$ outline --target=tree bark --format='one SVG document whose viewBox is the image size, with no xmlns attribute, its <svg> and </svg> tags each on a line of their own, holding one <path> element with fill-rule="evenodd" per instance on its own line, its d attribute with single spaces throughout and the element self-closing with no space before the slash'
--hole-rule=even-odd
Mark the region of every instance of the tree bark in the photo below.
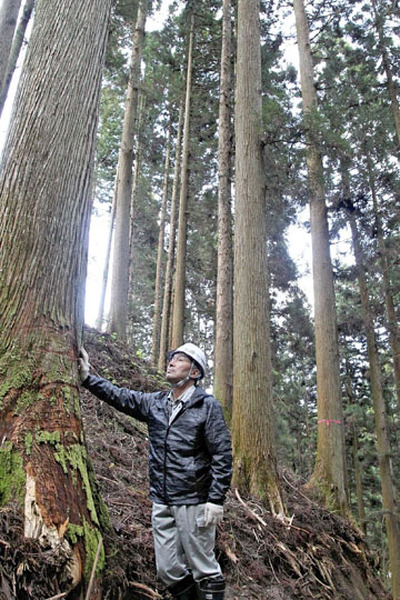
<svg viewBox="0 0 400 600">
<path fill-rule="evenodd" d="M 107 38 L 110 0 L 57 2 L 53 0 L 40 0 L 19 86 L 11 126 L 4 153 L 0 191 L 0 371 L 2 375 L 0 386 L 0 477 L 1 481 L 0 506 L 17 500 L 25 517 L 25 536 L 46 540 L 54 547 L 60 544 L 69 562 L 60 586 L 64 592 L 84 581 L 91 569 L 94 558 L 89 549 L 99 545 L 101 516 L 95 497 L 80 415 L 77 364 L 77 350 L 81 343 L 89 220 L 91 207 L 91 181 L 103 60 Z M 105 563 L 103 553 L 99 565 Z"/>
<path fill-rule="evenodd" d="M 315 469 L 310 484 L 318 490 L 322 499 L 328 507 L 346 514 L 348 507 L 348 498 L 344 435 L 337 332 L 337 324 L 332 267 L 330 253 L 328 227 L 323 179 L 323 166 L 317 139 L 318 133 L 315 128 L 317 108 L 317 99 L 313 78 L 313 68 L 308 23 L 303 0 L 294 0 L 298 45 L 299 49 L 301 88 L 304 119 L 306 130 L 306 155 L 308 174 L 313 267 L 313 278 L 315 309 L 315 328 L 317 375 L 318 413 L 318 443 Z"/>
<path fill-rule="evenodd" d="M 235 458 L 233 480 L 235 485 L 269 502 L 273 514 L 282 514 L 284 510 L 277 473 L 276 463 L 272 403 L 272 373 L 271 362 L 266 224 L 266 211 L 262 168 L 261 141 L 262 122 L 261 113 L 261 66 L 259 6 L 258 0 L 238 0 L 236 109 L 235 120 L 236 144 L 236 184 L 234 264 L 235 293 L 234 298 L 234 395 L 232 425 L 232 440 Z"/>
<path fill-rule="evenodd" d="M 172 314 L 172 331 L 171 344 L 174 349 L 183 343 L 184 332 L 185 312 L 186 255 L 187 233 L 188 178 L 189 160 L 190 120 L 191 87 L 192 69 L 192 61 L 194 38 L 194 13 L 191 13 L 186 81 L 185 114 L 184 118 L 181 171 L 181 180 L 177 242 L 176 259 L 175 286 L 175 291 Z"/>
<path fill-rule="evenodd" d="M 231 115 L 232 110 L 231 91 L 232 82 L 231 71 L 231 39 L 232 35 L 231 18 L 231 0 L 223 0 L 221 71 L 220 88 L 219 123 L 219 179 L 218 202 L 218 250 L 215 348 L 214 355 L 214 394 L 224 408 L 228 419 L 231 415 L 232 409 L 233 379 L 233 258 L 232 235 L 231 188 L 231 148 L 232 138 Z"/>
<path fill-rule="evenodd" d="M 128 322 L 129 273 L 130 259 L 130 214 L 132 187 L 132 174 L 134 155 L 134 144 L 136 129 L 138 94 L 140 78 L 140 72 L 146 15 L 146 0 L 142 0 L 139 4 L 136 24 L 133 36 L 133 44 L 126 100 L 120 152 L 117 171 L 118 179 L 116 187 L 117 192 L 115 230 L 114 234 L 110 316 L 108 326 L 108 332 L 117 334 L 121 339 L 126 341 Z"/>
</svg>

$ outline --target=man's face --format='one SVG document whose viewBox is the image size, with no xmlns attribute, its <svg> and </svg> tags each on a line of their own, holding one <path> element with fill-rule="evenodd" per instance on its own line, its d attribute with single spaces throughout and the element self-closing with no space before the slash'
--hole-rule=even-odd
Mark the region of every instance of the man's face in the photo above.
<svg viewBox="0 0 400 600">
<path fill-rule="evenodd" d="M 189 357 L 182 353 L 176 353 L 170 360 L 167 367 L 166 376 L 167 381 L 172 384 L 177 383 L 189 375 L 192 362 Z"/>
</svg>

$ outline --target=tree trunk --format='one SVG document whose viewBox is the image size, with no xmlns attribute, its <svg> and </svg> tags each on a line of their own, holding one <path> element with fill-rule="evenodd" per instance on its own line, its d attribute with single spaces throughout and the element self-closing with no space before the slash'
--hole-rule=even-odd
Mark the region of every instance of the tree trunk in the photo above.
<svg viewBox="0 0 400 600">
<path fill-rule="evenodd" d="M 299 48 L 301 85 L 304 119 L 306 130 L 306 156 L 308 172 L 313 268 L 313 276 L 315 311 L 315 326 L 318 404 L 318 443 L 315 469 L 310 484 L 318 490 L 322 499 L 329 508 L 345 513 L 348 509 L 348 500 L 344 436 L 337 333 L 337 323 L 332 268 L 330 255 L 329 236 L 323 180 L 323 167 L 318 144 L 318 133 L 315 129 L 317 106 L 317 100 L 313 78 L 313 68 L 308 25 L 303 0 L 294 0 L 298 44 Z"/>
<path fill-rule="evenodd" d="M 379 42 L 378 43 L 381 53 L 383 66 L 387 80 L 387 86 L 393 115 L 398 143 L 400 147 L 400 109 L 397 96 L 396 85 L 393 76 L 388 53 L 385 43 L 383 25 L 383 21 L 384 17 L 383 14 L 379 14 L 376 4 L 376 0 L 371 0 Z M 382 2 L 382 7 L 385 5 Z"/>
<path fill-rule="evenodd" d="M 95 2 L 40 0 L 38 4 L 36 17 L 18 90 L 11 127 L 4 153 L 0 191 L 0 371 L 2 375 L 0 388 L 0 505 L 18 501 L 25 518 L 25 536 L 40 539 L 44 536 L 52 547 L 61 546 L 68 563 L 59 588 L 64 592 L 88 578 L 101 537 L 99 526 L 101 515 L 97 509 L 80 414 L 77 354 L 82 329 L 89 220 L 91 207 L 91 180 L 103 60 L 107 38 L 110 0 L 99 0 Z"/>
<path fill-rule="evenodd" d="M 107 240 L 107 245 L 103 269 L 102 282 L 98 312 L 96 323 L 96 327 L 101 332 L 103 328 L 104 318 L 105 302 L 106 298 L 109 273 L 110 262 L 113 234 L 115 221 L 116 205 L 116 193 L 114 193 L 111 209 L 110 221 Z"/>
<path fill-rule="evenodd" d="M 192 13 L 190 23 L 189 42 L 187 66 L 186 84 L 185 115 L 184 119 L 181 176 L 177 246 L 176 257 L 175 288 L 175 293 L 173 305 L 172 322 L 172 335 L 171 344 L 174 349 L 183 343 L 185 312 L 185 285 L 187 230 L 188 179 L 189 155 L 190 121 L 191 84 L 192 72 L 192 61 L 194 38 L 194 13 Z"/>
<path fill-rule="evenodd" d="M 237 80 L 236 85 L 236 195 L 235 214 L 236 218 L 234 268 L 235 291 L 234 300 L 234 394 L 232 428 L 232 439 L 235 459 L 233 480 L 235 485 L 269 502 L 273 514 L 282 514 L 284 510 L 278 479 L 276 464 L 272 403 L 272 376 L 269 316 L 266 223 L 266 212 L 261 151 L 261 70 L 259 0 L 238 0 Z"/>
<path fill-rule="evenodd" d="M 5 73 L 2 84 L 0 82 L 0 117 L 1 117 L 7 97 L 12 78 L 17 64 L 18 58 L 20 55 L 23 42 L 28 24 L 31 17 L 35 2 L 35 0 L 27 0 L 24 6 L 22 15 L 15 33 L 10 51 Z M 0 48 L 0 57 L 2 51 Z M 0 32 L 0 40 L 2 34 Z"/>
<path fill-rule="evenodd" d="M 358 518 L 360 527 L 366 536 L 367 530 L 367 523 L 365 513 L 365 509 L 363 497 L 363 491 L 361 471 L 359 456 L 358 431 L 356 420 L 354 416 L 353 416 L 349 424 L 352 438 L 352 450 L 356 489 L 356 493 L 358 512 Z M 346 390 L 350 405 L 354 407 L 355 403 L 352 387 L 352 374 L 347 360 L 346 363 Z"/>
<path fill-rule="evenodd" d="M 218 253 L 215 349 L 214 356 L 214 394 L 224 408 L 228 419 L 232 411 L 233 377 L 233 260 L 232 237 L 231 188 L 231 145 L 232 141 L 231 110 L 231 57 L 231 0 L 223 0 L 221 71 L 219 117 L 219 183 L 218 206 Z"/>
<path fill-rule="evenodd" d="M 142 0 L 139 4 L 135 30 L 133 36 L 133 44 L 122 134 L 120 151 L 117 171 L 118 179 L 116 187 L 117 193 L 115 230 L 114 235 L 110 317 L 108 327 L 109 333 L 115 333 L 124 341 L 127 337 L 128 315 L 129 279 L 130 251 L 130 214 L 132 187 L 132 174 L 134 155 L 134 144 L 137 114 L 138 93 L 140 78 L 140 72 L 146 13 L 145 0 Z"/>
<path fill-rule="evenodd" d="M 167 132 L 166 148 L 166 152 L 164 170 L 163 193 L 160 217 L 159 234 L 156 272 L 154 310 L 153 317 L 153 328 L 151 358 L 152 364 L 156 365 L 159 356 L 160 348 L 161 312 L 162 278 L 162 274 L 164 259 L 164 246 L 165 228 L 167 201 L 169 189 L 170 153 L 170 125 Z"/>
<path fill-rule="evenodd" d="M 2 90 L 6 81 L 7 65 L 9 60 L 14 34 L 16 30 L 19 11 L 21 3 L 21 0 L 2 0 L 2 4 L 0 4 L 0 90 Z"/>
<path fill-rule="evenodd" d="M 397 400 L 398 409 L 400 415 L 400 337 L 396 310 L 393 298 L 391 278 L 390 276 L 391 268 L 389 263 L 388 256 L 380 214 L 372 167 L 371 158 L 367 155 L 369 185 L 371 192 L 379 252 L 379 257 L 381 268 L 385 299 L 386 311 L 388 323 L 389 339 L 393 362 L 394 378 Z"/>
<path fill-rule="evenodd" d="M 159 371 L 164 371 L 166 364 L 166 354 L 170 346 L 170 332 L 173 278 L 174 261 L 175 257 L 177 215 L 181 160 L 182 137 L 183 117 L 184 114 L 183 101 L 180 106 L 179 113 L 175 155 L 175 161 L 171 202 L 169 230 L 170 228 L 167 262 L 164 285 L 162 316 L 160 340 L 160 347 L 158 365 Z"/>
<path fill-rule="evenodd" d="M 373 402 L 379 466 L 380 472 L 384 513 L 388 542 L 392 592 L 394 600 L 399 600 L 400 596 L 400 528 L 397 503 L 396 499 L 397 493 L 394 482 L 394 476 L 391 461 L 391 453 L 388 422 L 388 418 L 382 386 L 380 365 L 375 332 L 371 309 L 369 305 L 369 294 L 362 254 L 353 208 L 349 206 L 347 213 L 351 230 L 362 305 L 363 320 L 366 332 L 368 354 L 370 369 L 370 383 Z"/>
</svg>

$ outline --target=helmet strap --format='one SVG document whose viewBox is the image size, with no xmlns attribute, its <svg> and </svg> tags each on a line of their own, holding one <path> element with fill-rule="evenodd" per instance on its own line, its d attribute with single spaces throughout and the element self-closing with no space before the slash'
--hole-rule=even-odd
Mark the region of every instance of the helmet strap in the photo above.
<svg viewBox="0 0 400 600">
<path fill-rule="evenodd" d="M 176 383 L 171 384 L 172 389 L 173 388 L 179 388 L 181 387 L 187 382 L 191 379 L 193 379 L 196 386 L 198 378 L 196 377 L 192 377 L 192 372 L 194 365 L 194 361 L 191 361 L 191 366 L 188 374 L 185 378 L 181 380 Z"/>
</svg>

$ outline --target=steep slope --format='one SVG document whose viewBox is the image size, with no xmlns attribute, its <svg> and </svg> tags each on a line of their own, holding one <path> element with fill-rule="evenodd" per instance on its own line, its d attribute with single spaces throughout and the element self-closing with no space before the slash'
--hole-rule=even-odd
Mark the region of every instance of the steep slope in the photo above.
<svg viewBox="0 0 400 600">
<path fill-rule="evenodd" d="M 282 470 L 281 475 L 287 506 L 292 519 L 283 522 L 273 517 L 256 498 L 241 497 L 233 488 L 229 493 L 226 504 L 225 518 L 218 532 L 217 549 L 219 558 L 227 579 L 227 600 L 333 600 L 391 600 L 378 577 L 379 559 L 371 554 L 360 531 L 349 522 L 324 510 L 308 497 L 301 482 L 289 470 Z M 143 600 L 169 597 L 157 580 L 154 564 L 152 532 L 150 523 L 151 503 L 148 498 L 147 458 L 148 448 L 146 429 L 143 425 L 119 413 L 83 390 L 82 395 L 82 409 L 87 444 L 102 496 L 108 508 L 112 525 L 104 540 L 108 559 L 103 598 L 111 600 Z M 58 597 L 55 582 L 57 570 L 62 568 L 56 557 L 44 552 L 31 542 L 23 541 L 17 514 L 10 509 L 0 512 L 0 600 L 9 600 L 16 597 L 11 590 L 18 589 L 18 598 L 39 600 Z M 93 371 L 122 385 L 148 391 L 159 389 L 164 385 L 162 377 L 129 353 L 125 347 L 116 343 L 108 336 L 87 329 L 85 340 Z M 19 573 L 17 589 L 15 573 Z"/>
</svg>

